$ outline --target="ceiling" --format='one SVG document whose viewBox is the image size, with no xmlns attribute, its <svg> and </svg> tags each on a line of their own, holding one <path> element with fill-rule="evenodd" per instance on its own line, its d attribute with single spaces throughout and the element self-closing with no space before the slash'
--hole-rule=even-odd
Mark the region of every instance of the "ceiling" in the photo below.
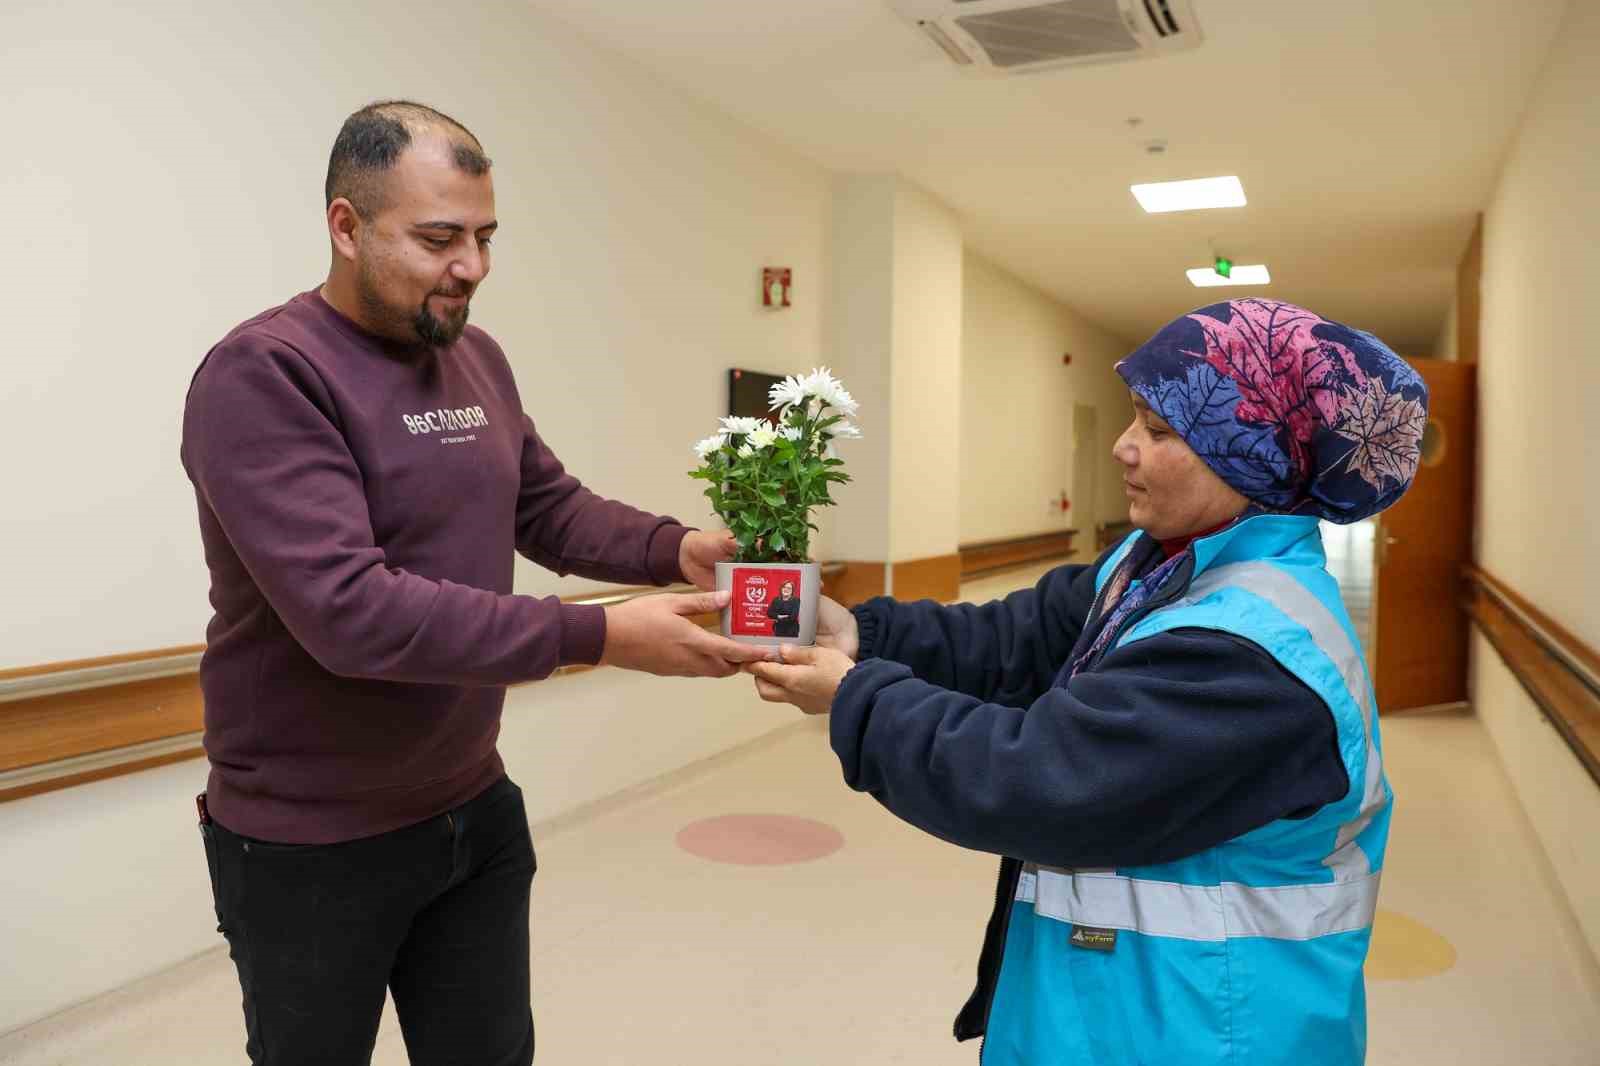
<svg viewBox="0 0 1600 1066">
<path fill-rule="evenodd" d="M 1375 332 L 1403 353 L 1430 353 L 1451 299 L 1457 262 L 1487 198 L 1569 0 L 1193 0 L 1204 43 L 1192 51 L 1160 58 L 986 79 L 967 76 L 883 0 L 609 0 L 530 0 L 532 5 L 656 72 L 663 80 L 834 171 L 898 172 L 957 211 L 969 246 L 1127 341 L 1137 342 L 1187 309 L 1231 295 L 1271 295 Z M 1241 209 L 1147 216 L 1127 191 L 1132 183 L 1239 174 L 1250 203 Z M 1274 279 L 1266 288 L 1194 289 L 1183 270 L 1208 264 L 1214 250 L 1240 263 L 1265 262 Z M 1165 154 L 1148 154 L 1146 141 L 1165 139 Z"/>
</svg>

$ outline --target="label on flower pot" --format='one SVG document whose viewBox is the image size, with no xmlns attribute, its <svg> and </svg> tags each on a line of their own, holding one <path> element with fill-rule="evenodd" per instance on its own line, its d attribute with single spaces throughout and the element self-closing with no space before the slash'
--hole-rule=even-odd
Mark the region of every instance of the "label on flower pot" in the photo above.
<svg viewBox="0 0 1600 1066">
<path fill-rule="evenodd" d="M 801 607 L 801 575 L 796 570 L 738 566 L 734 569 L 731 603 L 731 633 L 736 636 L 799 637 Z"/>
</svg>

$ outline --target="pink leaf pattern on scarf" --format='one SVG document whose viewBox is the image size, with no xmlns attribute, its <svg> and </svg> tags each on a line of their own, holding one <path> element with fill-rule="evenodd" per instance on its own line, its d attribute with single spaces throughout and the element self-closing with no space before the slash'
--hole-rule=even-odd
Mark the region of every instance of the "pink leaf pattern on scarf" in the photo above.
<svg viewBox="0 0 1600 1066">
<path fill-rule="evenodd" d="M 1334 428 L 1351 399 L 1351 390 L 1364 390 L 1368 383 L 1352 352 L 1342 344 L 1316 337 L 1311 330 L 1324 321 L 1318 316 L 1294 306 L 1263 300 L 1231 301 L 1231 319 L 1225 324 L 1203 313 L 1187 316 L 1202 328 L 1207 350 L 1188 354 L 1203 358 L 1220 373 L 1234 381 L 1241 397 L 1234 416 L 1241 421 L 1284 427 L 1295 468 L 1302 480 L 1311 476 L 1310 445 L 1317 425 Z"/>
</svg>

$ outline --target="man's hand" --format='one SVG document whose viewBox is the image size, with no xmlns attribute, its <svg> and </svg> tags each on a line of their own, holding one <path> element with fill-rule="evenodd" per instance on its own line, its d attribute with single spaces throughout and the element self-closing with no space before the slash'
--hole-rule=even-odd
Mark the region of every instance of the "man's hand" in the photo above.
<svg viewBox="0 0 1600 1066">
<path fill-rule="evenodd" d="M 839 685 L 854 664 L 848 656 L 832 648 L 780 645 L 783 665 L 770 662 L 753 662 L 744 668 L 755 676 L 758 694 L 766 702 L 789 702 L 809 715 L 829 713 Z"/>
<path fill-rule="evenodd" d="M 851 611 L 824 595 L 818 602 L 816 642 L 817 646 L 839 651 L 853 661 L 858 658 L 859 646 L 859 628 L 855 617 Z"/>
<path fill-rule="evenodd" d="M 738 643 L 704 629 L 689 617 L 722 609 L 731 595 L 725 592 L 650 595 L 605 608 L 607 629 L 601 663 L 667 676 L 726 677 L 738 671 L 741 665 L 770 657 L 772 648 Z"/>
<path fill-rule="evenodd" d="M 680 543 L 679 564 L 685 579 L 702 589 L 709 590 L 715 586 L 715 562 L 732 560 L 737 550 L 737 543 L 731 531 L 725 529 L 714 531 L 689 531 Z"/>
</svg>

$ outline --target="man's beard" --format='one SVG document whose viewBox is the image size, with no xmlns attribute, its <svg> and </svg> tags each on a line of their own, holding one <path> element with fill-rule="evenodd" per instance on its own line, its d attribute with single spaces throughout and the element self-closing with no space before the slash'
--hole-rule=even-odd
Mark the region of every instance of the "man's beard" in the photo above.
<svg viewBox="0 0 1600 1066">
<path fill-rule="evenodd" d="M 466 326 L 469 314 L 469 306 L 464 305 L 456 312 L 442 319 L 432 314 L 428 308 L 425 299 L 413 318 L 411 324 L 418 337 L 427 345 L 438 348 L 448 347 L 458 339 Z"/>
<path fill-rule="evenodd" d="M 468 321 L 469 306 L 465 305 L 441 318 L 430 311 L 426 304 L 431 292 L 413 312 L 394 306 L 384 300 L 371 270 L 363 263 L 357 274 L 358 297 L 369 320 L 383 336 L 409 343 L 418 341 L 431 347 L 440 348 L 448 347 L 460 337 Z M 437 295 L 460 295 L 464 293 L 441 293 Z"/>
</svg>

